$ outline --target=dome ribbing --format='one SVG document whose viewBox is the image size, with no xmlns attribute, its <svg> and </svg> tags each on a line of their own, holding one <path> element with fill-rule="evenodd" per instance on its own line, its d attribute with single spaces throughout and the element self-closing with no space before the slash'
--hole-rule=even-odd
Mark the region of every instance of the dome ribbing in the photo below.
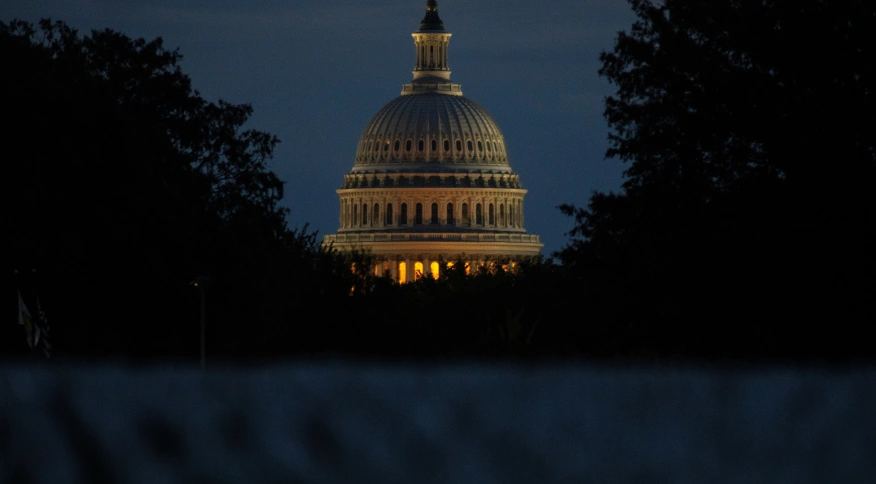
<svg viewBox="0 0 876 484">
<path fill-rule="evenodd" d="M 386 105 L 374 116 L 365 129 L 359 143 L 355 163 L 357 167 L 377 165 L 425 164 L 434 169 L 433 165 L 450 164 L 498 165 L 507 167 L 508 159 L 502 133 L 493 119 L 480 105 L 462 96 L 447 95 L 434 92 L 427 92 L 419 94 L 400 96 Z"/>
</svg>

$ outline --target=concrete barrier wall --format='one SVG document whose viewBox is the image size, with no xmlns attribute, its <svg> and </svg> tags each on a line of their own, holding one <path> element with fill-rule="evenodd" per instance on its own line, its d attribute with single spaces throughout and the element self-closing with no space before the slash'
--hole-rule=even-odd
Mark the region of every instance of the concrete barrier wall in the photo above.
<svg viewBox="0 0 876 484">
<path fill-rule="evenodd" d="M 866 369 L 851 371 L 725 371 L 575 367 L 458 366 L 386 367 L 352 364 L 299 365 L 202 371 L 192 368 L 129 369 L 109 367 L 49 368 L 4 367 L 0 372 L 0 482 L 61 483 L 416 482 L 538 483 L 545 482 L 701 483 L 876 483 L 876 372 Z"/>
</svg>

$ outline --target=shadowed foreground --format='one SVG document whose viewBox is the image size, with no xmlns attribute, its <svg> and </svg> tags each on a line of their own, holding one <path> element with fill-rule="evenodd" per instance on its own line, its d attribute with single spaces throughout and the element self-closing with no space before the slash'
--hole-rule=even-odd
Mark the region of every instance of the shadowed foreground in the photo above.
<svg viewBox="0 0 876 484">
<path fill-rule="evenodd" d="M 0 374 L 0 481 L 44 483 L 101 482 L 639 482 L 659 483 L 746 482 L 796 483 L 867 482 L 876 474 L 876 440 L 871 421 L 876 399 L 876 380 L 872 371 L 723 371 L 542 366 L 533 368 L 507 366 L 397 367 L 312 364 L 229 370 L 159 369 L 137 370 L 106 366 L 52 371 L 8 366 Z"/>
</svg>

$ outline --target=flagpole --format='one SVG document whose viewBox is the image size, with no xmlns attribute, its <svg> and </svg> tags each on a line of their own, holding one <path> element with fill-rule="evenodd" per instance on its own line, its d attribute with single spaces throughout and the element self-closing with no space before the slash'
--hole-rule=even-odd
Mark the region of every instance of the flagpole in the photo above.
<svg viewBox="0 0 876 484">
<path fill-rule="evenodd" d="M 205 335 L 206 331 L 205 308 L 205 289 L 204 284 L 198 284 L 200 291 L 200 340 L 200 363 L 202 370 L 205 368 Z"/>
<path fill-rule="evenodd" d="M 37 268 L 32 268 L 32 280 L 37 309 L 35 323 L 40 331 L 40 336 L 39 341 L 41 344 L 43 353 L 46 358 L 50 358 L 52 347 L 48 340 L 50 330 L 46 315 L 41 305 L 39 294 L 39 288 L 37 276 Z"/>
<path fill-rule="evenodd" d="M 203 370 L 205 367 L 205 356 L 206 334 L 206 311 L 205 300 L 206 284 L 209 279 L 205 276 L 198 276 L 189 284 L 199 289 L 200 295 L 200 365 Z"/>
</svg>

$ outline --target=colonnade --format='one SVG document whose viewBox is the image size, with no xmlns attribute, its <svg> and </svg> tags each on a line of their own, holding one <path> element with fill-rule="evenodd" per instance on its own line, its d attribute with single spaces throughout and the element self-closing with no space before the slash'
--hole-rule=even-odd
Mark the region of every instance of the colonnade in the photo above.
<svg viewBox="0 0 876 484">
<path fill-rule="evenodd" d="M 523 196 L 490 198 L 472 197 L 461 197 L 432 199 L 428 197 L 420 198 L 372 198 L 368 197 L 354 198 L 342 198 L 340 224 L 342 228 L 395 228 L 429 225 L 462 227 L 523 228 Z"/>
<path fill-rule="evenodd" d="M 391 139 L 376 138 L 362 139 L 357 152 L 357 161 L 404 159 L 412 157 L 427 159 L 435 156 L 450 157 L 456 159 L 481 160 L 490 160 L 494 162 L 507 161 L 507 156 L 502 139 L 496 135 L 482 138 L 478 135 L 475 139 L 468 138 L 464 141 L 456 136 L 452 141 L 449 137 L 437 138 L 426 138 L 417 136 Z"/>
<path fill-rule="evenodd" d="M 425 42 L 418 43 L 416 46 L 417 50 L 416 54 L 416 70 L 448 70 L 448 41 L 444 40 Z"/>
<path fill-rule="evenodd" d="M 416 62 L 415 71 L 449 70 L 449 59 L 448 50 L 450 34 L 444 34 L 430 35 L 428 34 L 424 35 L 414 34 L 416 53 Z"/>
</svg>

